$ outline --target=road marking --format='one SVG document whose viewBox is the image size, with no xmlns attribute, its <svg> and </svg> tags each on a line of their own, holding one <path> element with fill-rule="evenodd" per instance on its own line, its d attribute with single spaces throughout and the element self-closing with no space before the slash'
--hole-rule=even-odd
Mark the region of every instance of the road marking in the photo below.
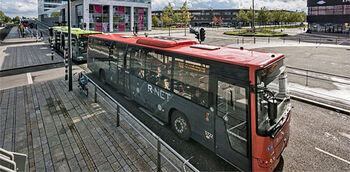
<svg viewBox="0 0 350 172">
<path fill-rule="evenodd" d="M 315 149 L 323 153 L 333 157 L 344 162 L 348 164 L 350 164 L 350 161 L 348 161 L 342 158 L 332 154 L 323 150 L 319 148 L 315 147 Z"/>
<path fill-rule="evenodd" d="M 33 82 L 32 78 L 31 73 L 27 73 L 27 76 L 28 84 L 33 84 Z"/>
</svg>

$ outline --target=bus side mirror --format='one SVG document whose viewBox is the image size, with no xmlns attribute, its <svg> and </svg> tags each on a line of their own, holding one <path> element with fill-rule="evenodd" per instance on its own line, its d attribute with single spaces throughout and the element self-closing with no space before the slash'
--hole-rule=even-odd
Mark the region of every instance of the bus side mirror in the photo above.
<svg viewBox="0 0 350 172">
<path fill-rule="evenodd" d="M 270 121 L 270 125 L 276 124 L 275 123 L 275 121 L 277 117 L 277 107 L 278 105 L 276 99 L 269 99 L 268 102 L 268 114 Z"/>
</svg>

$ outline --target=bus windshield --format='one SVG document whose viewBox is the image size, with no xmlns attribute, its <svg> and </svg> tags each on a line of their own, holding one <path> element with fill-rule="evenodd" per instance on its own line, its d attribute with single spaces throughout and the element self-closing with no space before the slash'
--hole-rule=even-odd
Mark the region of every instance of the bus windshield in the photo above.
<svg viewBox="0 0 350 172">
<path fill-rule="evenodd" d="M 271 134 L 272 130 L 279 130 L 275 127 L 281 122 L 279 121 L 286 122 L 281 119 L 285 119 L 287 113 L 283 113 L 289 108 L 290 101 L 290 97 L 287 88 L 287 76 L 285 71 L 286 67 L 283 65 L 283 61 L 281 59 L 280 61 L 272 65 L 257 72 L 257 130 L 258 134 L 266 136 Z M 277 105 L 275 119 L 269 119 L 274 115 L 269 114 L 269 107 L 269 101 L 271 102 L 272 99 Z"/>
</svg>

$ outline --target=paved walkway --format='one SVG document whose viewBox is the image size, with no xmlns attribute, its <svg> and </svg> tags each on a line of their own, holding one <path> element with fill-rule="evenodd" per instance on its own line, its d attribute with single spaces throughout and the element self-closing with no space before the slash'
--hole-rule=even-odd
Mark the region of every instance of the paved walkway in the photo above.
<svg viewBox="0 0 350 172">
<path fill-rule="evenodd" d="M 41 43 L 31 43 L 29 44 L 18 44 L 14 45 L 0 46 L 0 71 L 9 69 L 18 68 L 29 66 L 38 65 L 49 64 L 54 63 L 63 62 L 63 58 L 55 53 L 54 56 L 54 60 L 51 60 L 51 51 L 47 44 Z"/>
<path fill-rule="evenodd" d="M 28 155 L 27 170 L 32 171 L 146 171 L 156 171 L 155 151 L 121 119 L 121 127 L 116 127 L 116 123 L 115 114 L 104 106 L 106 102 L 98 103 L 93 103 L 91 98 L 87 98 L 76 89 L 72 92 L 68 92 L 67 85 L 62 79 L 54 80 L 0 91 L 0 147 L 12 151 L 24 153 Z M 162 171 L 174 171 L 174 169 L 167 164 L 163 159 Z"/>
<path fill-rule="evenodd" d="M 26 30 L 25 33 L 26 34 L 24 38 L 20 37 L 17 26 L 13 27 L 6 37 L 1 43 L 6 45 L 7 44 L 14 44 L 23 43 L 36 42 L 36 38 L 31 34 L 29 30 Z"/>
</svg>

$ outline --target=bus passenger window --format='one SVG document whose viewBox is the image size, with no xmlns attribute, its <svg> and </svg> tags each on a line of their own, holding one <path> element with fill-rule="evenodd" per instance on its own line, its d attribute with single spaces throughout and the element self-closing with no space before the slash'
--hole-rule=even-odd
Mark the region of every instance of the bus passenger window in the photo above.
<svg viewBox="0 0 350 172">
<path fill-rule="evenodd" d="M 208 101 L 209 95 L 208 97 L 209 69 L 209 65 L 199 63 L 187 60 L 176 58 L 174 66 L 174 78 L 173 76 L 174 85 L 173 85 L 175 93 L 188 99 L 195 103 L 203 106 L 208 107 Z"/>
<path fill-rule="evenodd" d="M 145 64 L 145 69 L 146 77 L 145 77 L 147 81 L 160 87 L 165 89 L 170 90 L 171 67 L 172 63 L 172 57 L 166 56 L 166 55 L 155 52 L 149 52 L 144 56 L 146 57 Z"/>
</svg>

